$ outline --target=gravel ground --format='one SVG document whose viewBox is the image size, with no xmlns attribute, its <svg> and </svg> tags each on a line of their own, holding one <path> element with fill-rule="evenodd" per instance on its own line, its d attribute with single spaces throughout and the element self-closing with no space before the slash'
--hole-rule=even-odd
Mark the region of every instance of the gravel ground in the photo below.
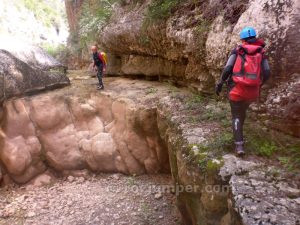
<svg viewBox="0 0 300 225">
<path fill-rule="evenodd" d="M 70 176 L 66 178 L 56 181 L 50 185 L 39 187 L 28 186 L 16 188 L 2 188 L 0 191 L 0 225 L 34 224 L 39 225 L 80 225 L 90 224 L 97 225 L 122 225 L 142 225 L 144 224 L 169 225 L 181 224 L 175 204 L 175 195 L 171 193 L 162 191 L 166 187 L 171 187 L 172 181 L 169 175 L 142 176 L 136 177 L 130 177 L 118 174 L 111 175 L 101 174 L 102 175 L 92 176 L 87 178 Z"/>
</svg>

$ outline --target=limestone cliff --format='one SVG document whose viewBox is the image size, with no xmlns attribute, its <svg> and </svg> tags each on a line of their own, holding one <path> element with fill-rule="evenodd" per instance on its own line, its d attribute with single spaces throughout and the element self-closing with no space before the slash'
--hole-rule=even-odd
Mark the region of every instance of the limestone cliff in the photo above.
<svg viewBox="0 0 300 225">
<path fill-rule="evenodd" d="M 162 19 L 157 20 L 149 15 L 149 8 L 156 4 L 155 1 L 127 1 L 114 5 L 112 17 L 107 25 L 99 35 L 100 46 L 109 53 L 109 64 L 107 74 L 133 76 L 145 76 L 151 79 L 168 80 L 176 84 L 189 87 L 200 92 L 212 93 L 215 83 L 219 78 L 222 69 L 231 50 L 239 44 L 239 32 L 245 25 L 251 25 L 257 29 L 259 37 L 264 39 L 267 44 L 266 49 L 272 71 L 272 77 L 267 86 L 262 93 L 262 101 L 259 108 L 261 114 L 267 114 L 269 119 L 268 124 L 272 127 L 296 136 L 300 137 L 299 115 L 288 111 L 298 112 L 300 106 L 298 100 L 284 101 L 291 95 L 299 96 L 300 90 L 297 85 L 299 81 L 299 59 L 297 55 L 300 50 L 299 36 L 300 4 L 297 0 L 280 1 L 258 0 L 229 2 L 225 1 L 201 1 L 197 3 L 193 1 L 183 1 L 173 8 L 169 16 Z M 275 97 L 278 91 L 275 87 L 285 85 L 289 86 L 281 96 Z M 279 101 L 275 104 L 271 105 L 271 97 Z M 267 100 L 267 104 L 263 104 Z"/>
</svg>

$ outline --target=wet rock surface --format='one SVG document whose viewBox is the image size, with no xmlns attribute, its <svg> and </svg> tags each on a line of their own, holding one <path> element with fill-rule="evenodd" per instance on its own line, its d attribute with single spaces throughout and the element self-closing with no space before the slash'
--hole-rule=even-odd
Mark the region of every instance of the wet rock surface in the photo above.
<svg viewBox="0 0 300 225">
<path fill-rule="evenodd" d="M 4 225 L 31 224 L 45 225 L 90 224 L 97 224 L 101 225 L 114 224 L 134 225 L 151 224 L 171 225 L 180 224 L 180 219 L 175 204 L 175 196 L 170 193 L 162 193 L 160 198 L 155 198 L 155 195 L 161 191 L 163 186 L 172 186 L 171 177 L 167 175 L 132 177 L 114 174 L 116 175 L 102 175 L 83 177 L 67 177 L 63 179 L 56 180 L 49 184 L 40 187 L 32 186 L 26 186 L 19 188 L 9 188 L 1 190 L 0 203 L 0 224 Z"/>
</svg>

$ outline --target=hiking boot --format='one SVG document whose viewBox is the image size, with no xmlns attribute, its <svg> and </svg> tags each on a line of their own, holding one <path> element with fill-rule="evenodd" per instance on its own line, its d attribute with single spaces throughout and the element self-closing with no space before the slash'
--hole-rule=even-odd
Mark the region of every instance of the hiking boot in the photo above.
<svg viewBox="0 0 300 225">
<path fill-rule="evenodd" d="M 244 142 L 235 142 L 235 147 L 236 145 L 235 150 L 237 156 L 241 156 L 245 155 L 244 146 Z"/>
<path fill-rule="evenodd" d="M 104 88 L 104 86 L 102 85 L 98 85 L 97 90 L 103 90 Z"/>
</svg>

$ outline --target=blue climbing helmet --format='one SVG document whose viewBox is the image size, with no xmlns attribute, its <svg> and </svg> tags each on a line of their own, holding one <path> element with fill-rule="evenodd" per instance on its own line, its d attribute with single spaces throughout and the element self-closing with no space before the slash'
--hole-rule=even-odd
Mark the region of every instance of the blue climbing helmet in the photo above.
<svg viewBox="0 0 300 225">
<path fill-rule="evenodd" d="M 257 34 L 256 33 L 255 29 L 252 27 L 245 27 L 240 33 L 240 39 L 242 40 L 244 39 L 256 37 Z"/>
</svg>

